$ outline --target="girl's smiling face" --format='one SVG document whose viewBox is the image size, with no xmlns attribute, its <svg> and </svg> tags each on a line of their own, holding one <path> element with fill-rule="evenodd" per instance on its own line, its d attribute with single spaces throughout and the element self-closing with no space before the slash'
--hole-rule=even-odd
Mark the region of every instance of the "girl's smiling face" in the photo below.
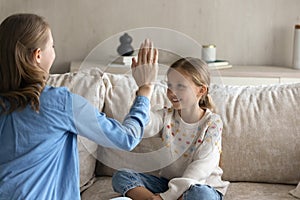
<svg viewBox="0 0 300 200">
<path fill-rule="evenodd" d="M 202 95 L 200 91 L 201 87 L 197 86 L 193 81 L 191 77 L 185 72 L 181 69 L 180 68 L 176 69 L 171 69 L 167 75 L 167 79 L 168 79 L 167 83 L 168 87 L 167 92 L 167 96 L 173 105 L 174 109 L 180 110 L 183 109 L 193 109 L 199 107 L 198 103 Z"/>
</svg>

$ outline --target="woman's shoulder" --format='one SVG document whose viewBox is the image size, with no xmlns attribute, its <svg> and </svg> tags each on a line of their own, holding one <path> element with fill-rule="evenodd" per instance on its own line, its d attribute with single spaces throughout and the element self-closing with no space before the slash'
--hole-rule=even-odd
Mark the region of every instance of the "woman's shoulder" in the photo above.
<svg viewBox="0 0 300 200">
<path fill-rule="evenodd" d="M 63 86 L 61 87 L 57 87 L 46 85 L 43 91 L 47 92 L 58 93 L 66 92 L 70 92 L 68 88 Z"/>
<path fill-rule="evenodd" d="M 56 98 L 67 98 L 65 97 L 71 94 L 71 93 L 67 87 L 58 87 L 46 86 L 43 91 L 41 95 L 41 97 L 44 97 L 48 99 L 49 98 L 53 98 L 51 99 Z"/>
<path fill-rule="evenodd" d="M 68 88 L 64 87 L 58 87 L 46 86 L 43 91 L 40 97 L 41 105 L 41 106 L 45 105 L 46 106 L 56 107 L 62 109 L 64 109 L 66 104 L 68 104 L 71 99 L 71 93 Z"/>
</svg>

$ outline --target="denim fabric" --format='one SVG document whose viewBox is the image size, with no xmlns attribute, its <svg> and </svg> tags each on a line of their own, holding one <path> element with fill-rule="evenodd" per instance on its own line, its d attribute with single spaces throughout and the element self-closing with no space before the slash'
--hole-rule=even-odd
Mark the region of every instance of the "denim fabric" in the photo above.
<svg viewBox="0 0 300 200">
<path fill-rule="evenodd" d="M 152 175 L 142 173 L 138 173 L 132 170 L 126 169 L 122 169 L 124 170 L 117 171 L 113 176 L 112 181 L 113 189 L 124 196 L 129 190 L 139 186 L 145 187 L 153 193 L 161 193 L 167 190 L 168 188 L 168 180 L 164 178 L 160 178 Z"/>
<path fill-rule="evenodd" d="M 150 103 L 148 98 L 140 96 L 137 97 L 129 113 L 122 124 L 114 119 L 107 118 L 105 114 L 100 112 L 81 96 L 70 93 L 67 88 L 55 88 L 46 86 L 40 97 L 40 112 L 33 111 L 29 105 L 23 110 L 14 112 L 6 115 L 0 115 L 0 200 L 15 199 L 19 200 L 27 199 L 60 200 L 80 200 L 79 181 L 79 174 L 77 140 L 77 134 L 81 135 L 95 141 L 100 145 L 129 150 L 135 147 L 141 139 L 143 134 L 143 128 L 149 120 L 148 112 Z"/>
<path fill-rule="evenodd" d="M 150 191 L 155 194 L 158 193 L 162 193 L 168 190 L 168 184 L 169 180 L 165 178 L 161 177 L 157 177 L 152 175 L 141 173 L 136 172 L 132 170 L 126 169 L 117 171 L 113 176 L 112 183 L 114 191 L 119 193 L 124 196 L 129 190 L 139 186 L 147 188 Z M 200 185 L 196 184 L 191 186 L 188 190 L 184 192 L 183 197 L 184 200 L 223 200 L 223 195 L 213 188 L 207 185 Z"/>
<path fill-rule="evenodd" d="M 184 192 L 183 196 L 183 200 L 221 200 L 223 199 L 223 195 L 219 192 L 210 186 L 206 185 L 203 185 L 197 184 L 196 185 L 192 185 L 188 190 Z"/>
</svg>

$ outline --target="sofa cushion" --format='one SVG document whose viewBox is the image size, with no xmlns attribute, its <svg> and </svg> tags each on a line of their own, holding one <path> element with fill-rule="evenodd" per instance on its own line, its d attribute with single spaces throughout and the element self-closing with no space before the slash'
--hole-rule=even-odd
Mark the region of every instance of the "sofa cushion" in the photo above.
<svg viewBox="0 0 300 200">
<path fill-rule="evenodd" d="M 104 98 L 105 103 L 104 107 L 103 112 L 105 112 L 107 116 L 112 117 L 117 120 L 122 122 L 124 118 L 128 113 L 131 106 L 134 100 L 136 95 L 136 91 L 138 88 L 134 80 L 131 75 L 125 74 L 117 74 L 103 73 L 103 81 L 105 85 L 106 89 L 105 100 Z M 151 98 L 151 103 L 152 109 L 157 109 L 162 108 L 167 105 L 169 107 L 170 103 L 166 96 L 166 84 L 164 80 L 158 80 L 155 84 L 154 90 L 153 94 Z"/>
<path fill-rule="evenodd" d="M 215 85 L 211 87 L 212 97 L 216 104 L 219 113 L 224 122 L 223 137 L 223 152 L 221 162 L 224 171 L 223 178 L 230 181 L 242 181 L 297 184 L 300 179 L 299 168 L 300 170 L 300 114 L 300 100 L 299 96 L 300 92 L 300 84 L 283 84 L 281 85 L 257 86 L 229 86 Z"/>
<path fill-rule="evenodd" d="M 105 112 L 107 116 L 112 117 L 122 122 L 124 118 L 129 111 L 130 107 L 134 101 L 135 95 L 137 88 L 136 84 L 132 76 L 128 75 L 120 75 L 107 73 L 103 73 L 103 80 L 106 87 L 105 103 L 103 111 Z M 147 138 L 142 141 L 132 152 L 128 152 L 124 151 L 106 148 L 99 146 L 98 149 L 98 159 L 96 170 L 96 176 L 108 175 L 112 175 L 114 171 L 122 166 L 123 167 L 133 168 L 133 164 L 129 160 L 134 161 L 137 156 L 142 156 L 139 154 L 133 154 L 135 153 L 150 152 L 160 147 L 161 143 L 159 138 Z M 170 103 L 166 96 L 166 85 L 165 81 L 161 80 L 156 82 L 153 94 L 151 98 L 151 109 L 156 110 L 161 109 L 165 106 L 170 106 Z M 152 173 L 156 173 L 155 171 Z"/>
<path fill-rule="evenodd" d="M 242 182 L 234 182 L 230 184 L 230 185 L 224 198 L 224 200 L 254 200 L 252 199 L 259 200 L 295 200 L 295 198 L 290 195 L 289 195 L 287 191 L 288 191 L 295 186 L 294 185 L 276 184 L 253 183 Z"/>
<path fill-rule="evenodd" d="M 299 112 L 300 98 L 298 97 L 300 93 L 300 84 L 285 84 L 257 86 L 227 86 L 216 84 L 210 87 L 211 94 L 216 104 L 217 110 L 224 122 L 223 137 L 223 152 L 221 158 L 221 165 L 224 171 L 223 179 L 231 181 L 240 181 L 259 182 L 276 183 L 297 184 L 300 179 L 299 169 L 300 167 L 300 150 L 299 146 L 300 142 L 300 117 Z M 129 76 L 120 75 L 104 74 L 103 78 L 107 88 L 106 93 L 104 111 L 110 116 L 122 120 L 127 113 L 134 98 L 136 87 L 133 79 Z M 166 83 L 161 81 L 159 87 L 156 86 L 151 102 L 153 106 L 162 107 L 170 104 L 165 94 Z M 101 149 L 98 153 L 98 160 L 105 158 L 105 162 L 108 161 L 115 163 L 118 158 L 122 160 L 125 164 L 128 158 L 122 153 L 107 149 Z M 97 174 L 110 175 L 114 171 L 102 164 L 98 162 Z M 143 150 L 143 147 L 137 150 Z"/>
<path fill-rule="evenodd" d="M 235 182 L 230 185 L 224 198 L 224 200 L 254 200 L 252 199 L 261 200 L 296 200 L 293 196 L 289 195 L 287 191 L 291 190 L 295 185 L 275 184 L 254 183 L 240 182 Z M 90 200 L 94 199 L 101 200 L 107 200 L 121 195 L 115 192 L 114 192 L 112 188 L 111 177 L 107 177 L 103 176 L 104 177 L 97 178 L 94 184 L 88 190 L 84 191 L 81 197 L 82 200 Z"/>
<path fill-rule="evenodd" d="M 89 188 L 81 194 L 81 200 L 108 200 L 115 197 L 119 197 L 121 195 L 113 191 L 112 184 L 112 178 L 108 176 L 102 176 L 104 177 L 99 177 L 95 179 L 95 183 Z"/>
<path fill-rule="evenodd" d="M 137 89 L 137 88 L 136 84 L 134 80 L 131 76 L 124 74 L 124 75 L 105 73 L 103 75 L 103 81 L 105 85 L 106 89 L 106 95 L 105 93 L 104 103 L 105 103 L 103 111 L 105 112 L 107 116 L 111 117 L 121 122 L 122 122 L 125 116 L 129 111 L 129 109 L 133 102 L 135 97 L 135 93 Z"/>
<path fill-rule="evenodd" d="M 300 182 L 299 182 L 296 188 L 293 189 L 289 192 L 291 195 L 300 199 Z"/>
<path fill-rule="evenodd" d="M 64 86 L 68 87 L 71 92 L 78 94 L 84 97 L 88 100 L 101 111 L 102 111 L 104 103 L 105 87 L 101 78 L 102 74 L 101 70 L 93 69 L 89 69 L 71 73 L 59 74 L 51 74 L 46 84 L 56 87 Z M 95 152 L 97 148 L 97 144 L 83 137 L 78 136 L 78 147 L 80 166 L 80 185 L 81 189 L 85 188 L 85 185 L 91 183 L 94 176 L 95 165 L 96 163 Z"/>
</svg>

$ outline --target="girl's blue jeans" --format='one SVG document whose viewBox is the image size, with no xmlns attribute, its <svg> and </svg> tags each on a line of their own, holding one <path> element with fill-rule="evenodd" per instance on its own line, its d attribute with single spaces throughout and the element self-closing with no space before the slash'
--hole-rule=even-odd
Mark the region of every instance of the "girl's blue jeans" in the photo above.
<svg viewBox="0 0 300 200">
<path fill-rule="evenodd" d="M 169 180 L 165 178 L 142 173 L 138 173 L 132 170 L 126 169 L 118 171 L 113 175 L 112 181 L 113 189 L 124 196 L 129 190 L 139 186 L 147 188 L 150 191 L 155 194 L 158 193 L 162 193 L 168 190 L 168 184 Z M 205 185 L 195 184 L 197 185 L 192 185 L 189 189 L 184 192 L 182 196 L 184 200 L 222 200 L 224 196 L 212 187 Z"/>
</svg>

